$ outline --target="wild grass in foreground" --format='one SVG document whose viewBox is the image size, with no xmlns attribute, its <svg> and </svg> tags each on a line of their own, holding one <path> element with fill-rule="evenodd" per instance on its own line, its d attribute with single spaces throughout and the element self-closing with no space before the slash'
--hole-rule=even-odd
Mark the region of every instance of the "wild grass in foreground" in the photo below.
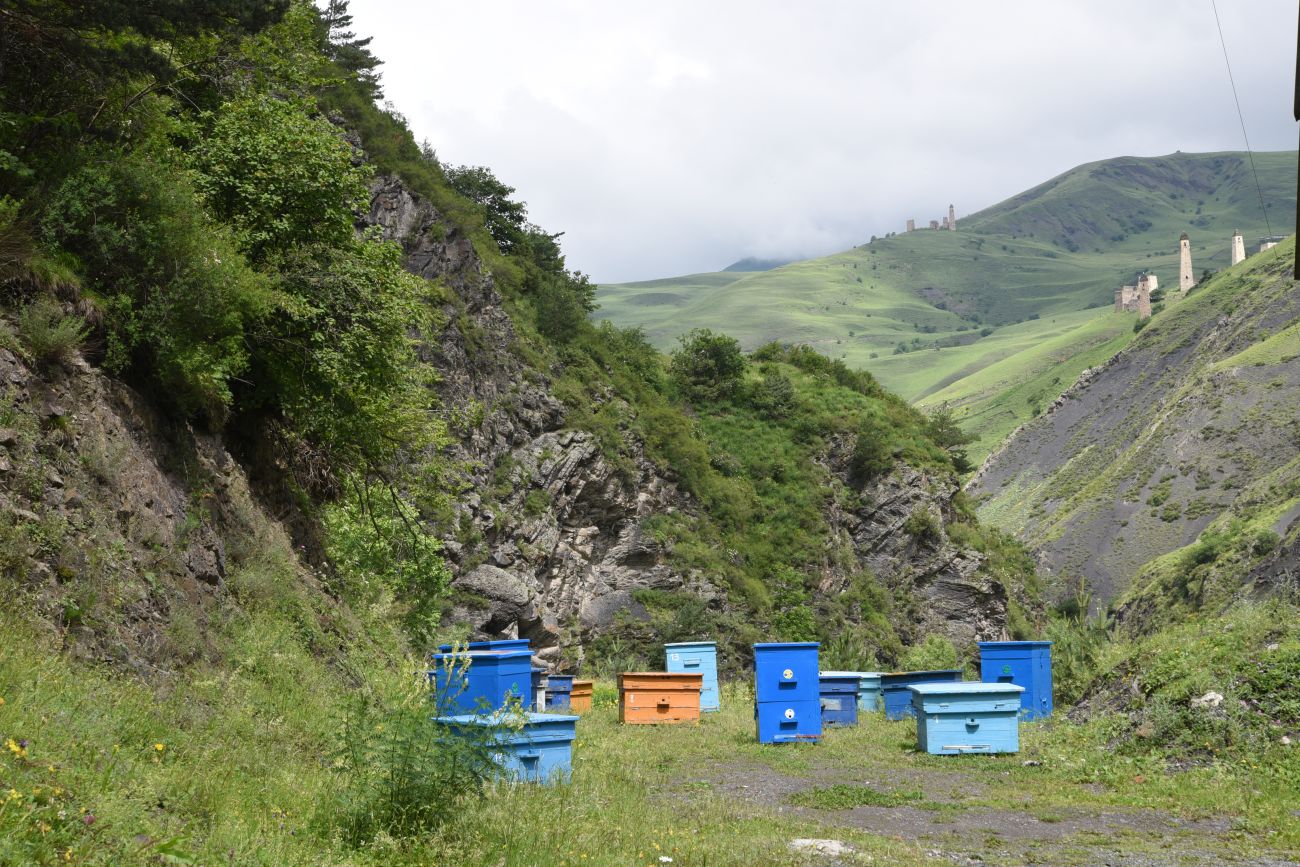
<svg viewBox="0 0 1300 867">
<path fill-rule="evenodd" d="M 1057 718 L 1023 726 L 1019 755 L 936 757 L 915 752 L 915 725 L 867 715 L 858 727 L 829 730 L 819 745 L 773 746 L 754 742 L 751 691 L 743 684 L 724 688 L 724 709 L 691 726 L 620 726 L 612 687 L 600 684 L 595 708 L 579 722 L 571 785 L 563 786 L 450 784 L 431 796 L 449 799 L 434 823 L 411 835 L 384 823 L 355 836 L 355 786 L 336 760 L 347 739 L 364 737 L 343 715 L 358 687 L 398 703 L 410 686 L 399 659 L 363 666 L 367 653 L 348 652 L 348 676 L 302 647 L 289 624 L 266 615 L 232 628 L 229 667 L 185 671 L 164 689 L 151 689 L 110 670 L 70 660 L 20 623 L 5 619 L 0 676 L 0 864 L 236 863 L 241 864 L 656 864 L 695 865 L 815 863 L 819 856 L 791 852 L 795 837 L 835 838 L 856 849 L 847 863 L 928 863 L 935 848 L 1010 864 L 1032 851 L 1039 860 L 1086 863 L 1103 848 L 1216 858 L 1275 857 L 1300 853 L 1300 761 L 1278 738 L 1211 745 L 1198 753 L 1134 733 L 1129 713 L 1101 713 L 1084 725 Z M 1215 629 L 1117 644 L 1099 663 L 1103 678 L 1136 657 L 1180 695 L 1208 676 L 1231 692 L 1232 672 L 1253 666 L 1257 641 L 1268 641 L 1283 661 L 1299 648 L 1295 627 L 1269 626 L 1285 611 L 1260 607 L 1226 616 Z M 1201 821 L 1192 831 L 1134 831 L 1114 826 L 1114 816 L 1152 817 L 1153 827 Z M 1000 831 L 1036 819 L 1041 836 L 1023 845 Z M 873 811 L 887 811 L 875 834 L 859 826 Z M 911 831 L 894 817 L 921 816 L 922 831 Z M 974 834 L 946 830 L 954 821 L 983 830 Z M 1196 663 L 1204 644 L 1218 653 Z M 390 717 L 366 722 L 372 728 L 392 724 Z"/>
</svg>

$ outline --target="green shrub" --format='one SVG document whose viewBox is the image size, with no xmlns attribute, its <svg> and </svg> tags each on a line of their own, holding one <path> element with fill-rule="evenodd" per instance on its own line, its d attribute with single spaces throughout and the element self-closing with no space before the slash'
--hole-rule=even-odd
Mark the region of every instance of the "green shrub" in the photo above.
<svg viewBox="0 0 1300 867">
<path fill-rule="evenodd" d="M 912 513 L 904 524 L 904 531 L 921 543 L 933 545 L 942 540 L 943 534 L 939 521 L 923 506 Z"/>
<path fill-rule="evenodd" d="M 951 669 L 960 668 L 957 651 L 951 640 L 942 634 L 930 633 L 921 643 L 907 648 L 900 659 L 899 665 L 903 670 L 918 671 Z"/>
<path fill-rule="evenodd" d="M 27 351 L 39 362 L 62 363 L 74 360 L 87 336 L 87 327 L 82 317 L 64 315 L 62 305 L 52 298 L 42 297 L 24 307 L 19 313 L 17 319 L 17 333 Z"/>
<path fill-rule="evenodd" d="M 895 457 L 892 441 L 892 431 L 872 415 L 864 415 L 858 430 L 851 462 L 851 471 L 854 478 L 859 481 L 868 481 L 892 469 Z"/>
<path fill-rule="evenodd" d="M 680 337 L 680 348 L 672 354 L 670 368 L 675 384 L 692 400 L 713 401 L 729 397 L 737 390 L 743 375 L 746 363 L 738 342 L 729 336 L 697 328 Z"/>
</svg>

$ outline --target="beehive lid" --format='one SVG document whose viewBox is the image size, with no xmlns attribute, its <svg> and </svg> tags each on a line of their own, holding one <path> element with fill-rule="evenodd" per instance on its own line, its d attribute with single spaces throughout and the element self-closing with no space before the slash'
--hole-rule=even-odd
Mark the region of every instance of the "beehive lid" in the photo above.
<svg viewBox="0 0 1300 867">
<path fill-rule="evenodd" d="M 926 678 L 938 675 L 962 675 L 962 669 L 947 669 L 945 670 L 903 671 L 887 672 L 881 674 L 882 679 L 888 678 L 895 682 L 912 678 Z"/>
<path fill-rule="evenodd" d="M 978 642 L 979 648 L 1000 649 L 1027 649 L 1043 647 L 1050 647 L 1054 642 L 1041 639 L 1040 641 L 984 641 Z"/>
<path fill-rule="evenodd" d="M 757 643 L 752 645 L 754 650 L 791 649 L 804 648 L 819 648 L 820 642 L 776 642 L 774 643 Z"/>
<path fill-rule="evenodd" d="M 619 675 L 618 683 L 621 690 L 665 690 L 702 691 L 703 683 L 703 675 L 699 673 L 673 672 L 626 672 Z"/>
<path fill-rule="evenodd" d="M 668 643 L 663 646 L 666 648 L 673 648 L 684 649 L 682 648 L 716 650 L 716 642 L 708 641 L 702 641 L 700 642 L 688 642 Z"/>
<path fill-rule="evenodd" d="M 964 681 L 965 682 L 935 683 L 924 683 L 911 685 L 909 690 L 922 696 L 959 694 L 966 695 L 1020 693 L 1024 691 L 1023 686 L 1007 683 L 991 683 Z"/>
<path fill-rule="evenodd" d="M 854 676 L 860 678 L 879 678 L 882 672 L 854 671 L 821 671 L 819 676 Z"/>
<path fill-rule="evenodd" d="M 440 652 L 431 654 L 431 658 L 437 661 L 448 660 L 460 660 L 468 657 L 471 661 L 488 660 L 499 660 L 525 658 L 531 659 L 532 654 L 529 650 L 496 649 L 470 650 L 447 652 Z"/>
</svg>

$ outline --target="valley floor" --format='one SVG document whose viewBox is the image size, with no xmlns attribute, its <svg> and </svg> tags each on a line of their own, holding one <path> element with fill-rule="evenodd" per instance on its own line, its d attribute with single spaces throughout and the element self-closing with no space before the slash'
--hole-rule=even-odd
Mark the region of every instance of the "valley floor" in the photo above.
<svg viewBox="0 0 1300 867">
<path fill-rule="evenodd" d="M 489 796 L 472 822 L 475 830 L 444 854 L 463 864 L 660 864 L 690 864 L 1071 864 L 1154 865 L 1233 863 L 1259 865 L 1300 864 L 1300 832 L 1295 823 L 1300 797 L 1229 763 L 1174 769 L 1154 760 L 1127 758 L 1108 751 L 1102 727 L 1075 725 L 1063 719 L 1022 725 L 1022 753 L 1009 756 L 934 757 L 915 752 L 915 725 L 872 715 L 855 728 L 830 730 L 818 746 L 765 746 L 754 743 L 751 695 L 738 687 L 725 694 L 722 713 L 708 715 L 699 726 L 637 727 L 619 725 L 612 687 L 597 685 L 597 707 L 580 721 L 572 784 L 566 788 L 500 787 Z M 830 855 L 791 847 L 800 839 L 833 840 L 852 850 Z"/>
</svg>

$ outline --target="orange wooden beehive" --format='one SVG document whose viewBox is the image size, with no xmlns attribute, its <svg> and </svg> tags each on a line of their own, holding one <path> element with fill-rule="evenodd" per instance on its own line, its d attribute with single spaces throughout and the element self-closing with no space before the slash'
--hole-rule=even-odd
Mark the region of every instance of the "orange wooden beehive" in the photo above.
<svg viewBox="0 0 1300 867">
<path fill-rule="evenodd" d="M 570 710 L 573 714 L 588 711 L 592 708 L 593 681 L 575 679 L 572 683 L 570 698 Z"/>
<path fill-rule="evenodd" d="M 632 672 L 619 675 L 619 721 L 628 724 L 648 724 L 698 721 L 700 717 L 700 696 L 703 684 L 703 675 L 699 673 L 663 672 Z"/>
</svg>

